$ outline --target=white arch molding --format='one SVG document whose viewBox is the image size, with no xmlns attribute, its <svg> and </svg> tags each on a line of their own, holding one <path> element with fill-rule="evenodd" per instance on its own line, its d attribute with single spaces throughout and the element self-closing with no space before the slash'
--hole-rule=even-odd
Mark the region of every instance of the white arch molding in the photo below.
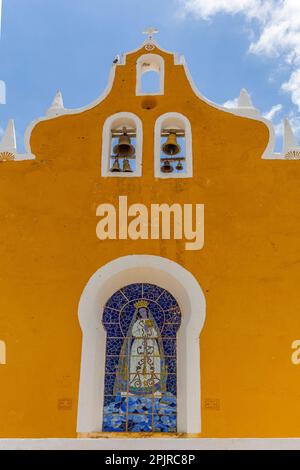
<svg viewBox="0 0 300 470">
<path fill-rule="evenodd" d="M 102 432 L 105 366 L 106 332 L 102 324 L 102 314 L 107 300 L 117 291 L 126 285 L 133 283 L 153 283 L 169 291 L 176 299 L 181 310 L 182 318 L 182 323 L 177 334 L 177 426 L 179 433 L 201 433 L 200 357 L 199 337 L 205 320 L 205 297 L 195 277 L 183 267 L 172 261 L 158 256 L 146 255 L 133 255 L 119 258 L 107 264 L 94 273 L 86 285 L 80 299 L 78 313 L 83 336 L 78 406 L 77 429 L 78 433 Z"/>
</svg>

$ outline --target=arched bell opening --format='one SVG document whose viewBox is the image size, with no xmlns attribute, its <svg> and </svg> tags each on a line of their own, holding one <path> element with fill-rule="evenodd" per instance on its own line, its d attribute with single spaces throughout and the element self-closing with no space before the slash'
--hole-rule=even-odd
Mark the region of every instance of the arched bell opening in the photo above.
<svg viewBox="0 0 300 470">
<path fill-rule="evenodd" d="M 192 141 L 191 126 L 189 120 L 184 116 L 178 113 L 168 113 L 158 118 L 155 128 L 155 176 L 160 178 L 179 177 L 192 177 Z"/>
<path fill-rule="evenodd" d="M 147 70 L 142 74 L 141 79 L 141 90 L 142 94 L 146 94 L 151 95 L 160 93 L 160 75 L 159 71 L 153 70 Z"/>
<path fill-rule="evenodd" d="M 147 53 L 139 57 L 137 61 L 136 84 L 136 95 L 164 95 L 164 76 L 165 72 L 164 65 L 164 61 L 162 57 L 156 54 Z"/>
<path fill-rule="evenodd" d="M 140 119 L 132 113 L 122 112 L 112 116 L 107 119 L 104 125 L 103 132 L 102 159 L 102 176 L 120 176 L 124 177 L 141 175 L 142 147 L 142 125 Z"/>
</svg>

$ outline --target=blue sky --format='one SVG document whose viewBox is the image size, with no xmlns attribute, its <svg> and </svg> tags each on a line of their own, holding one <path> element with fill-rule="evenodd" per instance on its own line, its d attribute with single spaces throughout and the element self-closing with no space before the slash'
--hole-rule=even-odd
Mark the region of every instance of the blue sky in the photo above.
<svg viewBox="0 0 300 470">
<path fill-rule="evenodd" d="M 254 105 L 267 114 L 273 109 L 275 128 L 280 139 L 280 123 L 283 117 L 289 116 L 296 132 L 300 134 L 299 110 L 300 106 L 300 94 L 297 90 L 298 82 L 300 87 L 300 71 L 298 76 L 300 57 L 300 0 L 152 0 L 148 2 L 137 0 L 23 0 L 2 0 L 2 31 L 0 45 L 0 79 L 5 81 L 7 90 L 6 105 L 0 105 L 0 128 L 5 128 L 8 118 L 15 118 L 19 150 L 23 151 L 23 135 L 28 124 L 37 117 L 44 115 L 58 89 L 62 91 L 66 108 L 71 108 L 86 105 L 98 97 L 106 86 L 112 61 L 116 55 L 137 48 L 144 39 L 142 32 L 147 26 L 156 26 L 160 32 L 156 40 L 163 48 L 184 54 L 194 80 L 201 93 L 214 102 L 222 104 L 238 96 L 240 89 L 244 87 L 250 92 Z M 287 40 L 286 20 L 290 21 Z M 298 13 L 299 21 L 295 19 L 295 8 Z M 279 43 L 280 33 L 283 40 Z"/>
</svg>

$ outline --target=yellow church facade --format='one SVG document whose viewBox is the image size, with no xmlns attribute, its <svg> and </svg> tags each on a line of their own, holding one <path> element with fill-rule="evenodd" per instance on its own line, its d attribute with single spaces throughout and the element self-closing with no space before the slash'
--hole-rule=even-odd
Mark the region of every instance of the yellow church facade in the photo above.
<svg viewBox="0 0 300 470">
<path fill-rule="evenodd" d="M 37 438 L 99 436 L 163 435 L 211 437 L 299 437 L 300 332 L 299 257 L 300 247 L 299 162 L 292 158 L 271 158 L 273 139 L 271 126 L 248 103 L 237 112 L 231 112 L 209 102 L 196 91 L 183 59 L 161 49 L 150 37 L 139 49 L 115 60 L 107 89 L 99 100 L 82 110 L 66 110 L 58 93 L 46 117 L 35 122 L 26 133 L 28 158 L 18 161 L 9 145 L 9 132 L 0 152 L 1 281 L 0 286 L 1 381 L 0 394 L 0 438 Z M 157 90 L 151 93 L 143 91 L 144 74 L 150 70 L 158 74 Z M 291 146 L 285 151 L 297 153 L 297 149 Z"/>
</svg>

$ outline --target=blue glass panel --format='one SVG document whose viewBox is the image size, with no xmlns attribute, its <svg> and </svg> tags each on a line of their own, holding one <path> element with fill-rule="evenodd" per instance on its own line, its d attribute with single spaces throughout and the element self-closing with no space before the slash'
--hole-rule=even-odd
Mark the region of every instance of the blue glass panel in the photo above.
<svg viewBox="0 0 300 470">
<path fill-rule="evenodd" d="M 128 330 L 129 328 L 135 312 L 134 302 L 130 302 L 132 303 L 126 305 L 122 310 L 120 314 L 120 323 L 124 336 L 127 336 Z"/>
<path fill-rule="evenodd" d="M 154 413 L 157 414 L 161 415 L 172 414 L 176 413 L 176 398 L 173 394 L 169 394 L 167 395 L 162 396 L 164 397 L 154 399 Z"/>
<path fill-rule="evenodd" d="M 125 414 L 124 416 L 118 413 L 119 414 L 112 414 L 104 415 L 103 422 L 103 432 L 125 432 L 126 430 L 126 418 Z"/>
<path fill-rule="evenodd" d="M 106 374 L 105 377 L 104 394 L 107 395 L 113 395 L 114 390 L 114 386 L 116 375 L 114 374 Z"/>
<path fill-rule="evenodd" d="M 119 291 L 113 295 L 107 302 L 105 307 L 109 307 L 114 309 L 117 310 L 121 310 L 121 309 L 127 302 L 127 301 L 123 294 Z"/>
<path fill-rule="evenodd" d="M 122 397 L 120 403 L 120 409 L 119 407 L 120 413 L 125 414 L 129 413 L 128 412 L 128 397 Z"/>
<path fill-rule="evenodd" d="M 104 310 L 103 317 L 103 321 L 102 319 L 104 325 L 111 323 L 118 323 L 119 321 L 119 312 L 116 311 L 109 308 L 105 308 Z"/>
<path fill-rule="evenodd" d="M 181 316 L 180 311 L 179 309 L 175 309 L 173 310 L 172 310 L 165 312 L 165 319 L 166 323 L 175 323 L 180 324 L 181 322 Z"/>
<path fill-rule="evenodd" d="M 118 356 L 120 354 L 123 342 L 123 339 L 115 339 L 107 338 L 107 344 L 106 351 L 107 355 L 116 355 Z"/>
<path fill-rule="evenodd" d="M 163 310 L 157 303 L 151 302 L 150 301 L 148 307 L 155 320 L 158 327 L 161 333 L 164 323 L 165 319 Z"/>
<path fill-rule="evenodd" d="M 114 396 L 104 396 L 104 413 L 108 413 L 113 412 L 115 401 L 116 397 Z"/>
<path fill-rule="evenodd" d="M 128 411 L 130 414 L 139 413 L 147 414 L 152 413 L 153 407 L 153 400 L 151 396 L 150 398 L 144 397 L 139 397 L 129 396 L 128 399 Z"/>
<path fill-rule="evenodd" d="M 120 327 L 120 324 L 111 323 L 106 325 L 107 337 L 112 338 L 123 338 L 123 334 Z"/>
<path fill-rule="evenodd" d="M 162 337 L 169 337 L 176 338 L 176 336 L 178 329 L 179 325 L 177 324 L 165 324 L 163 329 L 162 332 Z"/>
<path fill-rule="evenodd" d="M 163 339 L 163 344 L 165 356 L 176 356 L 176 340 L 174 339 Z"/>
<path fill-rule="evenodd" d="M 105 396 L 104 407 L 104 414 L 108 414 L 119 413 L 124 410 L 124 407 L 126 410 L 126 397 L 121 397 L 121 395 L 116 395 L 118 396 Z"/>
<path fill-rule="evenodd" d="M 128 415 L 128 431 L 131 432 L 151 432 L 152 430 L 152 415 L 134 414 L 136 415 Z"/>
<path fill-rule="evenodd" d="M 166 360 L 167 372 L 171 374 L 172 373 L 176 374 L 176 358 L 172 357 L 166 357 Z"/>
<path fill-rule="evenodd" d="M 148 284 L 144 284 L 143 287 L 143 297 L 146 299 L 152 300 L 156 300 L 163 292 L 164 290 L 154 285 Z"/>
<path fill-rule="evenodd" d="M 141 299 L 143 297 L 142 292 L 142 284 L 133 284 L 122 288 L 122 291 L 128 299 L 129 301 Z"/>
<path fill-rule="evenodd" d="M 102 320 L 107 332 L 104 396 L 103 430 L 107 432 L 176 432 L 176 333 L 180 324 L 181 315 L 176 301 L 171 294 L 156 286 L 149 284 L 131 284 L 122 289 L 125 295 L 120 291 L 114 294 L 107 303 Z M 145 385 L 142 378 L 132 387 L 128 381 L 128 373 L 134 363 L 136 356 L 133 378 L 142 372 L 136 367 L 138 363 L 142 364 L 145 355 L 151 355 L 148 349 L 144 347 L 143 337 L 147 334 L 147 328 L 157 329 L 152 338 L 147 338 L 147 345 L 153 342 L 154 350 L 159 349 L 161 366 L 160 371 L 156 370 L 157 374 L 163 373 L 151 386 Z M 135 305 L 138 300 L 148 300 L 147 312 L 139 312 L 138 317 Z M 135 331 L 140 331 L 141 340 L 133 336 L 131 328 L 135 325 Z M 154 319 L 155 323 L 148 322 L 143 323 L 145 319 Z M 149 365 L 154 360 L 150 358 L 144 362 Z M 163 396 L 157 396 L 156 392 L 162 392 Z M 150 377 L 148 368 L 146 374 Z M 140 341 L 140 345 L 135 341 Z"/>
<path fill-rule="evenodd" d="M 165 310 L 167 310 L 178 306 L 177 302 L 173 296 L 169 293 L 166 290 L 162 295 L 157 301 L 160 306 Z"/>
<path fill-rule="evenodd" d="M 119 357 L 117 356 L 107 356 L 106 359 L 106 367 L 105 372 L 108 373 L 116 373 L 117 371 L 118 366 L 119 362 Z"/>
<path fill-rule="evenodd" d="M 167 380 L 167 392 L 175 396 L 177 395 L 177 382 L 176 375 L 168 375 Z"/>
<path fill-rule="evenodd" d="M 156 432 L 165 432 L 167 433 L 176 432 L 176 414 L 172 414 L 174 415 L 165 415 L 161 416 L 157 415 L 154 415 L 154 427 L 153 431 Z"/>
</svg>

